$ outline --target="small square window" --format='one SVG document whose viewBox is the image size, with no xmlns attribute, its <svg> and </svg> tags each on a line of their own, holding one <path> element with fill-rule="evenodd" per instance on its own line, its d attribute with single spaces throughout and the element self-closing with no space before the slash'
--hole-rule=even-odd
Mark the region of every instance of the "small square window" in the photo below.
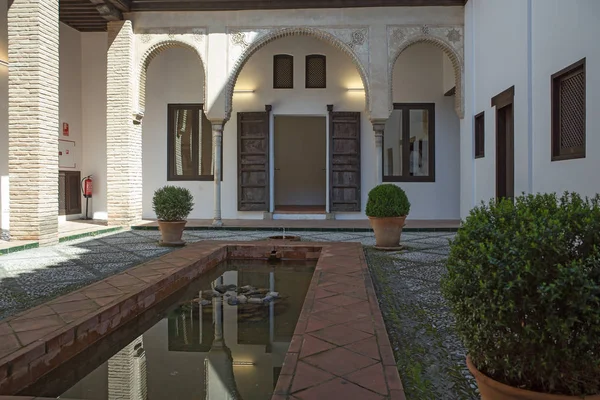
<svg viewBox="0 0 600 400">
<path fill-rule="evenodd" d="M 306 58 L 306 88 L 326 88 L 326 56 L 322 55 L 308 55 Z"/>
<path fill-rule="evenodd" d="M 294 87 L 293 82 L 293 56 L 289 55 L 275 55 L 274 58 L 273 75 L 274 73 L 273 82 L 273 87 L 277 89 L 291 89 Z"/>
<path fill-rule="evenodd" d="M 474 120 L 475 142 L 475 158 L 483 158 L 485 155 L 485 119 L 484 112 L 482 112 L 475 116 Z"/>
<path fill-rule="evenodd" d="M 580 61 L 568 67 L 552 76 L 552 161 L 582 158 L 586 157 L 586 83 L 585 58 Z"/>
</svg>

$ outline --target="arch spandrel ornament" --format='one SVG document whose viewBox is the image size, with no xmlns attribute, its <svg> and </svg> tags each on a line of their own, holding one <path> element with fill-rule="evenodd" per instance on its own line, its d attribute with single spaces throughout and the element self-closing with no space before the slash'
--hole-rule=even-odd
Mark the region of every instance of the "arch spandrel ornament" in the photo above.
<svg viewBox="0 0 600 400">
<path fill-rule="evenodd" d="M 207 41 L 207 30 L 204 28 L 193 27 L 183 28 L 161 28 L 141 29 L 135 32 L 136 38 L 135 64 L 136 72 L 136 94 L 135 103 L 138 112 L 143 113 L 145 106 L 146 74 L 150 62 L 160 53 L 166 49 L 176 47 L 187 48 L 193 51 L 197 56 L 201 62 L 204 73 L 204 99 L 206 99 L 207 85 L 207 67 L 206 69 L 208 39 Z"/>
<path fill-rule="evenodd" d="M 461 25 L 398 25 L 398 26 L 387 26 L 388 48 L 388 55 L 389 101 L 390 113 L 393 108 L 393 71 L 397 60 L 404 50 L 417 43 L 427 43 L 432 44 L 441 49 L 449 58 L 452 64 L 454 71 L 456 87 L 455 102 L 455 110 L 460 119 L 464 118 L 464 27 Z"/>
<path fill-rule="evenodd" d="M 366 109 L 370 112 L 370 90 L 368 70 L 369 64 L 369 27 L 357 26 L 355 27 L 301 27 L 267 28 L 235 29 L 229 31 L 228 50 L 228 80 L 225 97 L 227 118 L 231 116 L 233 91 L 238 77 L 245 64 L 259 49 L 280 38 L 292 36 L 310 36 L 321 40 L 340 50 L 349 56 L 359 72 L 365 88 Z"/>
</svg>

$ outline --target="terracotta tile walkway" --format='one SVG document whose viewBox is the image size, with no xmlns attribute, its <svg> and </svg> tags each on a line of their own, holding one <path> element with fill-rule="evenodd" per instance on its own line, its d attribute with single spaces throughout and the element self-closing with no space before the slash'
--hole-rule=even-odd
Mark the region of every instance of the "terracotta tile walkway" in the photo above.
<svg viewBox="0 0 600 400">
<path fill-rule="evenodd" d="M 332 245 L 323 249 L 307 294 L 306 300 L 272 400 L 289 399 L 331 399 L 404 399 L 404 394 L 395 361 L 361 246 L 353 243 Z"/>
<path fill-rule="evenodd" d="M 289 399 L 404 399 L 404 394 L 382 317 L 360 243 L 337 243 L 215 242 L 203 241 L 173 252 L 9 318 L 0 323 L 0 392 L 15 393 L 93 343 L 107 336 L 124 324 L 186 285 L 204 271 L 211 269 L 226 258 L 264 258 L 274 250 L 284 258 L 301 259 L 319 258 L 272 400 Z"/>
</svg>

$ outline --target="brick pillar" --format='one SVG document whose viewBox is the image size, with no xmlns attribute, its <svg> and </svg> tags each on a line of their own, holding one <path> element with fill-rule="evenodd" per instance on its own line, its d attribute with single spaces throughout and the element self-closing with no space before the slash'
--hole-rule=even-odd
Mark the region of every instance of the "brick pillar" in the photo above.
<svg viewBox="0 0 600 400">
<path fill-rule="evenodd" d="M 386 120 L 377 119 L 373 119 L 372 122 L 374 132 L 375 144 L 376 155 L 375 159 L 376 165 L 376 184 L 381 184 L 383 180 L 383 139 L 386 122 Z"/>
<path fill-rule="evenodd" d="M 134 52 L 134 37 L 131 21 L 116 21 L 108 23 L 108 32 L 109 48 L 107 54 L 107 201 L 108 221 L 109 225 L 128 226 L 141 220 L 142 212 L 142 144 L 141 127 L 139 119 L 134 125 L 134 111 L 133 111 L 135 83 Z"/>
<path fill-rule="evenodd" d="M 58 243 L 58 200 L 59 68 L 59 29 L 58 0 L 14 0 L 8 11 L 8 49 L 9 57 L 8 104 L 10 228 L 11 240 L 37 240 L 42 246 Z"/>
</svg>

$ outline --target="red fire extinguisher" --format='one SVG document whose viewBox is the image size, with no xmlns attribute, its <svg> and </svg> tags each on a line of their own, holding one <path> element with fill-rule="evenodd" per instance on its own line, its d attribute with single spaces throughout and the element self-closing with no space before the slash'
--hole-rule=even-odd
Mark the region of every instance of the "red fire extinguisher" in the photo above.
<svg viewBox="0 0 600 400">
<path fill-rule="evenodd" d="M 84 198 L 86 198 L 86 207 L 85 220 L 89 220 L 88 215 L 88 202 L 90 197 L 91 199 L 92 195 L 92 191 L 93 187 L 92 182 L 92 178 L 91 180 L 92 175 L 90 175 L 81 180 L 81 188 Z"/>
<path fill-rule="evenodd" d="M 90 175 L 83 179 L 83 185 L 82 183 L 83 189 L 83 196 L 86 198 L 91 198 L 92 196 L 92 181 L 91 176 L 93 175 Z"/>
</svg>

